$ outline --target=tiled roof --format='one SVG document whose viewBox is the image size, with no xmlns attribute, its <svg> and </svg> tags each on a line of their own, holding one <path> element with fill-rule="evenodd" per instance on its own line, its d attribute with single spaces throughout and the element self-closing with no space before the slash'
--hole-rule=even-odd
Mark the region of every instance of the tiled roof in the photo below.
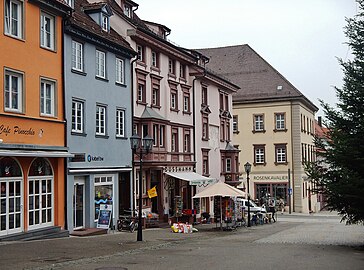
<svg viewBox="0 0 364 270">
<path fill-rule="evenodd" d="M 168 120 L 156 112 L 151 108 L 146 106 L 141 116 L 142 119 L 156 119 L 165 121 Z"/>
<path fill-rule="evenodd" d="M 96 23 L 91 17 L 84 13 L 84 7 L 89 7 L 89 4 L 87 0 L 75 0 L 74 11 L 66 23 L 66 25 L 70 24 L 77 27 L 81 28 L 81 29 L 108 41 L 108 42 L 112 42 L 115 46 L 119 47 L 123 47 L 131 51 L 134 51 L 128 42 L 124 38 L 111 28 L 110 32 L 106 32 L 102 30 L 101 26 Z M 102 3 L 103 6 L 106 3 Z M 99 2 L 95 4 L 100 4 Z"/>
<path fill-rule="evenodd" d="M 310 101 L 282 75 L 249 46 L 248 44 L 215 48 L 199 49 L 197 50 L 211 59 L 206 66 L 237 84 L 241 89 L 236 92 L 233 96 L 234 102 L 247 102 L 263 100 L 277 100 L 303 98 L 307 103 L 311 105 L 312 109 L 317 110 L 318 108 Z"/>
</svg>

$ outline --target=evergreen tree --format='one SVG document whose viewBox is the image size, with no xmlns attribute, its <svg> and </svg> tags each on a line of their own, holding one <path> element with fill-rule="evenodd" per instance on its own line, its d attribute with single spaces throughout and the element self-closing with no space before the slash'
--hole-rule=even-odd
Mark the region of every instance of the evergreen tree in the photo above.
<svg viewBox="0 0 364 270">
<path fill-rule="evenodd" d="M 342 67 L 344 75 L 342 89 L 335 87 L 336 94 L 338 99 L 337 108 L 333 108 L 321 100 L 320 101 L 325 117 L 325 125 L 328 129 L 326 136 L 327 140 L 321 140 L 316 138 L 315 142 L 319 157 L 317 162 L 310 164 L 306 167 L 308 174 L 312 180 L 316 182 L 318 191 L 323 193 L 327 200 L 327 206 L 329 210 L 335 210 L 339 212 L 343 219 L 347 224 L 364 223 L 364 0 L 357 0 L 359 8 L 358 14 L 352 18 L 346 19 L 347 25 L 345 28 L 345 33 L 348 38 L 348 44 L 352 52 L 352 60 L 345 60 L 339 59 L 339 62 Z"/>
</svg>

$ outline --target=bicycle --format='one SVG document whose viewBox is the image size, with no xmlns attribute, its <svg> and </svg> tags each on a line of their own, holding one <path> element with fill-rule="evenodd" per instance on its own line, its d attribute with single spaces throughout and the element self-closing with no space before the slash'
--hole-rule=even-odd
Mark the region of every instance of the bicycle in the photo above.
<svg viewBox="0 0 364 270">
<path fill-rule="evenodd" d="M 133 232 L 139 227 L 138 220 L 137 212 L 135 210 L 134 213 L 135 213 L 134 217 L 131 215 L 120 215 L 118 220 L 117 223 L 117 229 L 118 231 L 127 230 L 131 232 Z"/>
</svg>

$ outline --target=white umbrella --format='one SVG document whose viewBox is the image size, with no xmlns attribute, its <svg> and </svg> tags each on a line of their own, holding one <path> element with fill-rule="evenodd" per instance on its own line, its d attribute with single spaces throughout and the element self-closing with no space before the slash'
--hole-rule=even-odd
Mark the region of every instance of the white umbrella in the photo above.
<svg viewBox="0 0 364 270">
<path fill-rule="evenodd" d="M 196 194 L 193 198 L 200 198 L 207 197 L 220 196 L 220 228 L 222 228 L 222 202 L 221 197 L 244 197 L 245 199 L 246 193 L 242 191 L 227 184 L 223 182 L 218 182 L 208 187 L 202 191 Z"/>
</svg>

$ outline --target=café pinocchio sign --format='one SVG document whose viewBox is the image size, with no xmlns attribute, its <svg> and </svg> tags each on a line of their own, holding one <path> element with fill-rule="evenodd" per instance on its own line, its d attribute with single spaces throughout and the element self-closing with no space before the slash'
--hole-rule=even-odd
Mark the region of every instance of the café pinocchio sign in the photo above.
<svg viewBox="0 0 364 270">
<path fill-rule="evenodd" d="M 32 127 L 28 128 L 22 128 L 21 126 L 15 125 L 12 127 L 11 128 L 8 124 L 7 126 L 2 124 L 1 126 L 0 124 L 0 135 L 6 135 L 4 136 L 13 135 L 19 135 L 32 136 L 36 135 L 36 132 Z M 39 134 L 43 133 L 43 131 L 44 130 L 40 129 Z"/>
</svg>

